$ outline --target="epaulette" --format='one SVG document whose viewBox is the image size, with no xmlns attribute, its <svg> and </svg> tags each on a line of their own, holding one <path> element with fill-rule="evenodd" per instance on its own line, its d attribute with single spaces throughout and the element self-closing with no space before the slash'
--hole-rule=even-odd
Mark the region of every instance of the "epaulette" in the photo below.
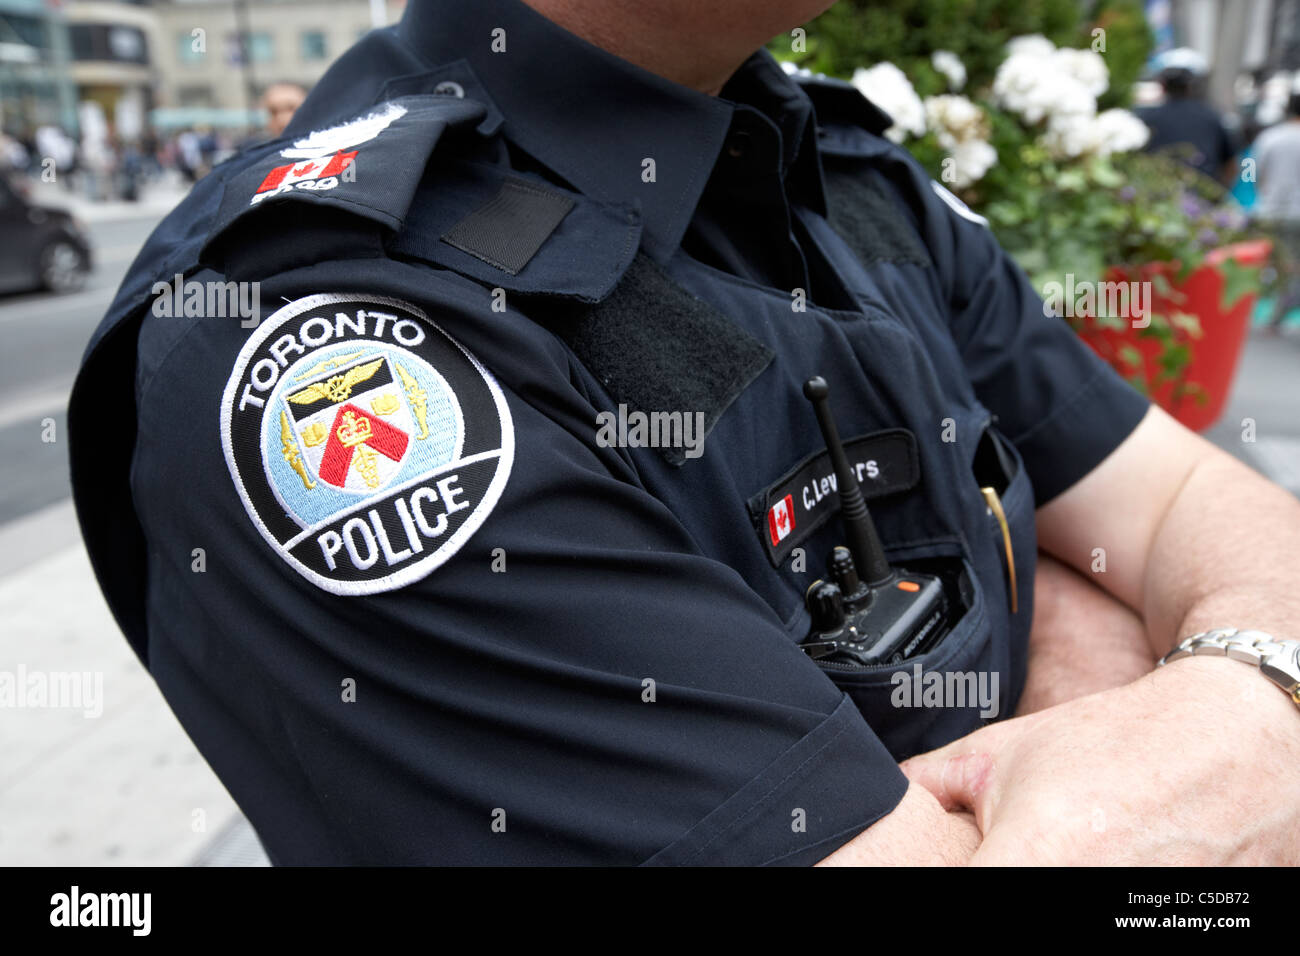
<svg viewBox="0 0 1300 956">
<path fill-rule="evenodd" d="M 881 136 L 893 123 L 892 118 L 869 100 L 850 83 L 820 74 L 796 73 L 792 77 L 808 95 L 813 104 L 819 126 L 847 125 L 859 127 L 876 136 Z"/>
<path fill-rule="evenodd" d="M 484 117 L 488 108 L 474 100 L 432 94 L 402 96 L 379 103 L 332 126 L 260 147 L 223 176 L 221 191 L 200 255 L 201 261 L 234 279 L 257 279 L 314 262 L 340 257 L 380 255 L 384 237 L 402 228 L 428 162 L 439 142 L 454 131 L 470 132 Z"/>
<path fill-rule="evenodd" d="M 817 125 L 818 149 L 823 155 L 862 158 L 879 156 L 896 148 L 883 134 L 893 123 L 892 118 L 868 99 L 850 83 L 818 74 L 802 72 L 792 76 L 808 96 L 813 105 Z"/>
</svg>

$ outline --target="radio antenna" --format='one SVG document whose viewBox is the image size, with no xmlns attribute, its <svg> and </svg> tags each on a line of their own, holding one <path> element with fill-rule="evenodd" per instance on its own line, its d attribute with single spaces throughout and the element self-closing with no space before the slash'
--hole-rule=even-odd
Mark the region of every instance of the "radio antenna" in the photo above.
<svg viewBox="0 0 1300 956">
<path fill-rule="evenodd" d="M 885 584 L 894 576 L 866 505 L 857 479 L 850 466 L 829 407 L 829 388 L 824 378 L 818 376 L 808 380 L 803 387 L 804 394 L 812 402 L 825 443 L 829 452 L 836 477 L 841 516 L 847 535 L 848 546 L 860 571 L 861 578 L 872 588 Z"/>
</svg>

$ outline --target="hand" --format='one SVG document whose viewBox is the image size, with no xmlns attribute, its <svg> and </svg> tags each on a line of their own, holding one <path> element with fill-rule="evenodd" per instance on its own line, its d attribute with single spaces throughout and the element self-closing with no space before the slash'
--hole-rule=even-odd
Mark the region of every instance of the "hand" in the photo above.
<svg viewBox="0 0 1300 956">
<path fill-rule="evenodd" d="M 820 862 L 817 866 L 952 866 L 967 864 L 979 845 L 980 835 L 969 813 L 945 812 L 933 796 L 922 787 L 911 784 L 899 804 L 892 811 Z"/>
<path fill-rule="evenodd" d="M 984 839 L 971 864 L 1221 865 L 1226 864 L 1300 864 L 1300 713 L 1287 696 L 1247 664 L 1223 658 L 1185 658 L 1128 684 L 991 726 L 901 764 L 911 780 L 929 789 L 946 809 L 971 810 Z"/>
</svg>

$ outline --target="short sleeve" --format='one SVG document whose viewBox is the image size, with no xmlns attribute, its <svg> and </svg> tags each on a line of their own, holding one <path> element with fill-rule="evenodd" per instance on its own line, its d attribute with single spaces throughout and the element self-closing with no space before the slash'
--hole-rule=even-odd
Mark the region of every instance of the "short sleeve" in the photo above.
<svg viewBox="0 0 1300 956">
<path fill-rule="evenodd" d="M 979 400 L 997 416 L 999 428 L 1013 441 L 1024 460 L 1040 506 L 1084 477 L 1127 437 L 1144 415 L 1150 403 L 1080 340 L 1064 319 L 1044 313 L 1044 304 L 1022 270 L 999 245 L 990 230 L 940 185 L 932 182 L 920 218 L 949 305 L 951 331 Z"/>
</svg>

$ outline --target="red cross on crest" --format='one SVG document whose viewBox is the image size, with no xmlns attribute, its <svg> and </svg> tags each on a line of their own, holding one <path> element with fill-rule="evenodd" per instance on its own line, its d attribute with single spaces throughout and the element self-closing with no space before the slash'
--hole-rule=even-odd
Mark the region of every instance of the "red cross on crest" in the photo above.
<svg viewBox="0 0 1300 956">
<path fill-rule="evenodd" d="M 319 476 L 328 483 L 340 488 L 344 487 L 348 473 L 358 455 L 365 457 L 371 451 L 377 452 L 394 461 L 401 461 L 410 439 L 407 433 L 371 414 L 349 401 L 338 407 L 318 471 Z"/>
</svg>

